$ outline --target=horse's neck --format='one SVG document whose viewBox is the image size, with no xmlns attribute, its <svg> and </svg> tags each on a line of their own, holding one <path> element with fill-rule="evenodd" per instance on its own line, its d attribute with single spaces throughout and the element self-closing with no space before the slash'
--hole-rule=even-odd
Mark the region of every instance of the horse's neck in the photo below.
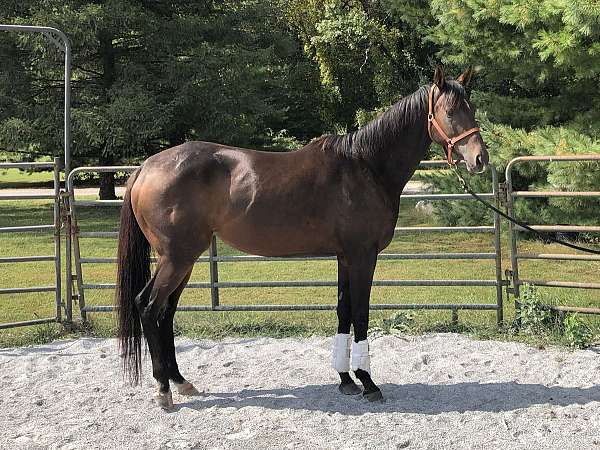
<svg viewBox="0 0 600 450">
<path fill-rule="evenodd" d="M 389 144 L 375 153 L 371 164 L 379 181 L 388 194 L 389 198 L 397 202 L 404 187 L 416 170 L 420 162 L 425 156 L 427 150 L 431 143 L 426 127 L 420 120 L 414 126 L 406 128 L 398 132 L 391 138 L 385 139 Z"/>
</svg>

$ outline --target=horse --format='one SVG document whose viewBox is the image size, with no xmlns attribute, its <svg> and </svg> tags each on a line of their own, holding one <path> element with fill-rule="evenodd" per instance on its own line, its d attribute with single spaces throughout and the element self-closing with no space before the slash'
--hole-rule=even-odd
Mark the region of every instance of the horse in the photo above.
<svg viewBox="0 0 600 450">
<path fill-rule="evenodd" d="M 337 313 L 338 328 L 333 340 L 331 364 L 340 377 L 339 392 L 348 395 L 362 394 L 368 401 L 383 400 L 382 390 L 372 381 L 367 336 L 371 287 L 378 254 L 392 241 L 398 216 L 401 192 L 434 141 L 443 146 L 450 164 L 454 158 L 464 161 L 469 172 L 483 172 L 488 164 L 488 154 L 474 117 L 474 110 L 465 91 L 473 72 L 470 67 L 455 79 L 445 78 L 442 68 L 436 67 L 432 83 L 401 99 L 388 110 L 362 128 L 344 135 L 327 135 L 315 140 L 298 150 L 284 153 L 264 152 L 207 142 L 187 142 L 151 156 L 129 178 L 122 208 L 119 238 L 116 299 L 119 344 L 124 370 L 133 385 L 140 380 L 142 337 L 146 339 L 157 387 L 154 400 L 165 410 L 173 407 L 170 381 L 181 395 L 199 395 L 198 389 L 181 375 L 177 364 L 174 345 L 173 320 L 179 298 L 190 277 L 195 260 L 209 247 L 213 234 L 229 245 L 244 252 L 265 256 L 320 255 L 337 257 L 338 279 Z M 157 255 L 156 271 L 150 274 L 150 249 Z M 362 390 L 351 376 L 350 369 L 362 385 Z M 353 325 L 354 339 L 349 334 Z"/>
</svg>

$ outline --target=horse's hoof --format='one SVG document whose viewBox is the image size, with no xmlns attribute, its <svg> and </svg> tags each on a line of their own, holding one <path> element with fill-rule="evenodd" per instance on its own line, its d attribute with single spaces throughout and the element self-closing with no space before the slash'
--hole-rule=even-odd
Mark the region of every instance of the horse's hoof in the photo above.
<svg viewBox="0 0 600 450">
<path fill-rule="evenodd" d="M 364 398 L 370 402 L 374 402 L 379 401 L 383 402 L 384 400 L 381 390 L 377 390 L 372 392 L 367 393 L 363 393 L 363 398 Z"/>
<path fill-rule="evenodd" d="M 200 392 L 194 387 L 192 383 L 185 381 L 185 382 L 180 384 L 176 383 L 174 383 L 178 392 L 180 395 L 189 396 L 199 396 Z"/>
<path fill-rule="evenodd" d="M 169 410 L 173 408 L 173 403 L 171 391 L 169 391 L 165 393 L 159 391 L 154 394 L 154 398 L 156 402 L 161 408 L 165 410 Z"/>
<path fill-rule="evenodd" d="M 342 394 L 347 395 L 357 395 L 361 393 L 362 391 L 360 387 L 355 383 L 353 382 L 349 382 L 351 383 L 347 383 L 341 384 L 339 386 L 339 390 Z"/>
</svg>

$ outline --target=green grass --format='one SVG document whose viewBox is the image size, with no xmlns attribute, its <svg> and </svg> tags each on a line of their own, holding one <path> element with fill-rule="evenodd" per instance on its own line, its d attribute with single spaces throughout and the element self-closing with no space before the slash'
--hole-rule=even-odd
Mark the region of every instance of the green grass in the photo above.
<svg viewBox="0 0 600 450">
<path fill-rule="evenodd" d="M 282 336 L 329 335 L 335 332 L 337 322 L 334 311 L 321 312 L 211 312 L 177 313 L 176 324 L 178 333 L 198 337 L 248 336 L 257 335 Z M 494 261 L 415 260 L 411 261 L 380 261 L 374 279 L 494 279 Z M 219 281 L 300 280 L 336 280 L 336 262 L 285 262 L 219 263 Z M 495 289 L 477 287 L 373 287 L 372 303 L 495 303 Z M 415 313 L 415 332 L 442 331 L 468 332 L 478 336 L 505 339 L 536 340 L 530 336 L 516 336 L 507 328 L 498 331 L 494 312 L 459 311 L 459 325 L 451 324 L 450 311 L 421 311 Z M 489 252 L 493 250 L 492 235 L 454 233 L 448 234 L 401 235 L 395 238 L 386 252 Z M 335 303 L 336 288 L 244 288 L 220 290 L 221 304 L 254 304 Z M 520 265 L 521 277 L 528 278 L 580 281 L 597 279 L 600 267 L 598 262 L 523 261 Z M 0 322 L 9 322 L 51 316 L 55 307 L 52 293 L 35 293 L 31 294 L 0 296 Z M 0 287 L 50 285 L 54 283 L 53 263 L 0 264 Z M 42 201 L 0 202 L 0 226 L 51 223 L 52 212 L 50 203 Z M 53 245 L 51 234 L 0 234 L 1 256 L 52 255 Z M 20 345 L 51 340 L 63 335 L 57 325 L 0 331 L 0 346 Z M 117 229 L 118 208 L 78 208 L 79 227 L 85 231 L 107 231 Z M 596 307 L 600 302 L 598 292 L 593 290 L 539 289 L 553 303 Z M 116 239 L 81 239 L 81 249 L 84 256 L 110 257 L 116 255 Z M 76 332 L 102 336 L 114 336 L 114 321 L 111 313 L 90 314 L 90 327 Z M 114 283 L 115 266 L 111 264 L 85 264 L 83 271 L 85 282 Z M 403 226 L 432 224 L 430 218 L 417 212 L 409 202 L 403 202 L 400 221 Z M 210 305 L 210 291 L 203 289 L 186 289 L 179 304 Z M 90 305 L 112 305 L 113 290 L 86 291 L 86 302 Z M 522 242 L 522 249 L 529 252 L 560 253 L 562 248 L 535 241 Z M 208 264 L 197 264 L 191 281 L 208 281 Z M 514 303 L 505 301 L 505 322 L 510 324 L 514 317 Z M 371 312 L 371 322 L 374 326 L 394 312 Z M 510 267 L 507 241 L 503 238 L 503 268 Z M 585 318 L 596 334 L 600 334 L 600 318 Z M 235 254 L 239 252 L 220 244 L 219 254 Z"/>
<path fill-rule="evenodd" d="M 0 169 L 0 178 L 2 181 L 2 188 L 39 187 L 52 187 L 53 183 L 53 173 L 46 170 L 42 171 L 26 171 L 18 169 L 14 169 Z"/>
</svg>

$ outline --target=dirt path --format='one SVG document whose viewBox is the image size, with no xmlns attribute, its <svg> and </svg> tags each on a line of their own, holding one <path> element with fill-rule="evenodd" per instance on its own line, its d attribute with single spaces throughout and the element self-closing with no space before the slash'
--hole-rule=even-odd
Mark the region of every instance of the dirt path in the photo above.
<svg viewBox="0 0 600 450">
<path fill-rule="evenodd" d="M 218 342 L 182 339 L 177 342 L 181 370 L 203 393 L 201 397 L 186 398 L 174 393 L 175 411 L 162 411 L 151 402 L 152 384 L 148 360 L 145 365 L 144 386 L 128 387 L 121 380 L 115 341 L 89 338 L 35 347 L 0 350 L 0 410 L 0 448 L 122 449 L 194 448 L 255 449 L 468 449 L 587 449 L 600 448 L 600 353 L 593 351 L 538 350 L 521 344 L 473 340 L 464 336 L 445 334 L 403 338 L 383 337 L 372 341 L 374 379 L 380 383 L 387 402 L 369 405 L 357 397 L 344 397 L 336 392 L 337 375 L 329 368 L 330 339 L 230 339 Z"/>
</svg>

